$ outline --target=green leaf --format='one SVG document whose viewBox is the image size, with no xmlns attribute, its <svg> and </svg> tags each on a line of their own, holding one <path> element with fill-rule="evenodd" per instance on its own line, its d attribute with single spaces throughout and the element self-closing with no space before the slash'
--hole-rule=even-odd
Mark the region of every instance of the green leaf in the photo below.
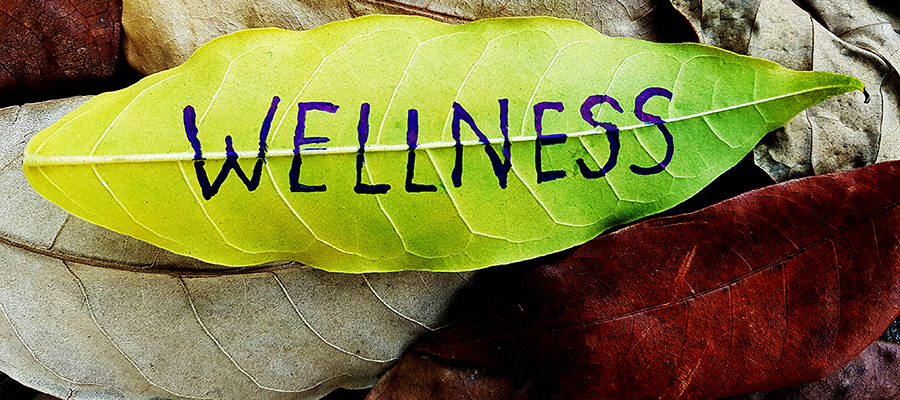
<svg viewBox="0 0 900 400">
<path fill-rule="evenodd" d="M 269 29 L 243 31 L 209 42 L 182 66 L 149 77 L 124 90 L 98 96 L 35 137 L 25 150 L 25 172 L 34 189 L 77 216 L 179 253 L 226 265 L 245 265 L 290 258 L 326 270 L 353 272 L 407 269 L 468 270 L 531 258 L 581 244 L 611 227 L 664 210 L 690 197 L 745 155 L 765 133 L 780 126 L 803 109 L 833 95 L 864 88 L 858 79 L 838 74 L 788 71 L 773 63 L 695 44 L 666 45 L 606 37 L 578 22 L 544 18 L 495 19 L 454 26 L 415 17 L 376 16 L 335 23 L 301 33 Z M 221 170 L 229 173 L 216 194 L 211 191 Z M 205 191 L 200 183 L 207 175 L 210 185 Z"/>
</svg>

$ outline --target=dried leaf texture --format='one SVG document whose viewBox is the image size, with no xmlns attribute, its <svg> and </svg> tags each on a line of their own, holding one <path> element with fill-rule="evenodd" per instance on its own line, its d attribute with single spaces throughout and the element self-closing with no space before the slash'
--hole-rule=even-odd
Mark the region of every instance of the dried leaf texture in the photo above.
<svg viewBox="0 0 900 400">
<path fill-rule="evenodd" d="M 776 181 L 849 169 L 880 161 L 900 159 L 900 82 L 897 71 L 900 66 L 900 36 L 892 29 L 891 22 L 879 17 L 864 0 L 760 0 L 738 1 L 712 0 L 672 0 L 673 4 L 687 16 L 699 34 L 701 43 L 722 47 L 740 53 L 771 60 L 796 70 L 838 71 L 858 77 L 865 83 L 871 97 L 866 104 L 864 95 L 857 93 L 840 96 L 813 107 L 802 113 L 784 127 L 770 134 L 755 150 L 757 164 L 767 171 Z"/>
<path fill-rule="evenodd" d="M 888 400 L 900 398 L 900 388 L 897 384 L 900 379 L 900 345 L 888 342 L 876 341 L 859 355 L 843 367 L 822 380 L 799 386 L 732 397 L 722 400 Z"/>
<path fill-rule="evenodd" d="M 532 382 L 524 382 L 478 369 L 447 365 L 438 360 L 407 353 L 397 365 L 387 372 L 369 393 L 368 400 L 421 399 L 447 399 L 492 400 L 505 399 L 516 400 L 560 398 L 551 393 L 537 391 Z M 821 380 L 798 386 L 729 397 L 720 400 L 892 400 L 900 397 L 900 389 L 897 385 L 900 374 L 900 345 L 888 342 L 876 341 L 855 358 L 841 368 Z"/>
<path fill-rule="evenodd" d="M 427 1 L 423 0 L 364 0 L 342 1 L 300 0 L 229 1 L 193 0 L 131 0 L 124 3 L 123 22 L 125 29 L 125 53 L 129 64 L 142 73 L 150 74 L 180 65 L 200 46 L 214 38 L 246 28 L 277 27 L 293 30 L 307 30 L 326 23 L 369 14 L 391 14 L 418 15 L 449 23 L 462 23 L 484 18 L 515 16 L 550 16 L 580 20 L 609 36 L 624 36 L 664 42 L 696 41 L 696 35 L 685 18 L 666 2 L 657 0 L 603 1 L 588 6 L 574 0 L 548 2 L 539 0 L 526 0 L 515 2 L 477 2 L 454 0 Z"/>
<path fill-rule="evenodd" d="M 469 274 L 405 273 L 365 275 L 332 274 L 292 264 L 269 265 L 225 275 L 209 274 L 210 266 L 176 255 L 76 219 L 32 192 L 21 172 L 22 150 L 29 137 L 87 99 L 76 98 L 0 110 L 0 255 L 0 369 L 15 379 L 52 395 L 69 399 L 156 398 L 263 399 L 317 399 L 337 387 L 358 388 L 371 386 L 417 336 L 439 327 L 448 317 L 447 309 L 458 290 L 468 283 Z"/>
<path fill-rule="evenodd" d="M 396 366 L 389 370 L 369 392 L 365 400 L 410 400 L 414 399 L 443 400 L 461 399 L 478 400 L 504 400 L 537 398 L 521 383 L 508 377 L 491 374 L 479 369 L 444 365 L 441 361 L 417 355 L 413 353 L 406 353 Z"/>
<path fill-rule="evenodd" d="M 75 85 L 86 86 L 112 76 L 115 71 L 120 40 L 122 0 L 44 0 L 40 1 L 2 0 L 0 4 L 0 61 L 0 107 L 33 100 L 39 95 L 54 90 L 66 92 L 66 88 Z"/>
<path fill-rule="evenodd" d="M 422 343 L 417 348 L 432 355 L 541 381 L 568 397 L 603 399 L 708 399 L 799 384 L 821 378 L 858 354 L 886 328 L 900 309 L 900 282 L 897 278 L 900 237 L 896 227 L 900 219 L 900 163 L 879 164 L 842 173 L 794 181 L 754 191 L 691 214 L 648 221 L 593 240 L 560 260 L 533 271 L 493 305 L 450 331 Z"/>
</svg>

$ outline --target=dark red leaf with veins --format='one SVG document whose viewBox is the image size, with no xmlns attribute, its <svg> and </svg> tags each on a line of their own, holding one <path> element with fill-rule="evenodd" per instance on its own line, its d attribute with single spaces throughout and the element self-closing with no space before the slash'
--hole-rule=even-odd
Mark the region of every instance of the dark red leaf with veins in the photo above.
<svg viewBox="0 0 900 400">
<path fill-rule="evenodd" d="M 420 344 L 417 349 L 438 357 L 541 381 L 565 396 L 578 399 L 708 399 L 799 384 L 821 378 L 857 355 L 887 327 L 900 311 L 900 291 L 897 271 L 900 266 L 900 164 L 893 161 L 841 173 L 798 180 L 754 191 L 691 214 L 651 220 L 593 240 L 568 255 L 527 275 L 510 293 L 456 328 Z"/>
<path fill-rule="evenodd" d="M 89 92 L 96 92 L 96 84 L 112 76 L 115 72 L 120 38 L 122 0 L 0 0 L 0 107 L 41 99 L 46 95 L 58 94 L 69 95 L 73 90 L 87 88 Z"/>
</svg>

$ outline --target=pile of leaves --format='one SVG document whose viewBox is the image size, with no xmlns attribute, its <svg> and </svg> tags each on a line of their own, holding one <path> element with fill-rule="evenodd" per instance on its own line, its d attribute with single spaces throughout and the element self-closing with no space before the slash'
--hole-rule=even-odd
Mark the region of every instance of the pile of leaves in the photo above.
<svg viewBox="0 0 900 400">
<path fill-rule="evenodd" d="M 61 398 L 236 398 L 506 399 L 580 398 L 757 399 L 879 399 L 897 397 L 897 345 L 874 341 L 900 312 L 899 253 L 900 164 L 888 161 L 900 158 L 899 37 L 886 17 L 896 13 L 887 2 L 872 8 L 862 0 L 752 0 L 748 1 L 662 0 L 606 1 L 588 5 L 573 1 L 470 2 L 361 0 L 348 2 L 172 1 L 45 1 L 35 5 L 3 0 L 0 9 L 0 83 L 3 105 L 60 99 L 0 109 L 0 352 L 0 369 L 22 383 Z M 298 30 L 370 13 L 417 14 L 453 24 L 498 16 L 545 15 L 581 20 L 608 35 L 672 42 L 695 41 L 774 61 L 796 70 L 824 70 L 854 75 L 865 82 L 869 94 L 848 93 L 812 107 L 764 139 L 746 159 L 695 197 L 659 218 L 628 226 L 569 251 L 477 273 L 332 274 L 288 263 L 274 263 L 223 274 L 213 266 L 157 248 L 75 218 L 32 192 L 21 173 L 21 155 L 27 139 L 87 99 L 73 96 L 124 87 L 142 76 L 180 65 L 198 47 L 212 38 L 245 28 L 271 26 Z"/>
</svg>

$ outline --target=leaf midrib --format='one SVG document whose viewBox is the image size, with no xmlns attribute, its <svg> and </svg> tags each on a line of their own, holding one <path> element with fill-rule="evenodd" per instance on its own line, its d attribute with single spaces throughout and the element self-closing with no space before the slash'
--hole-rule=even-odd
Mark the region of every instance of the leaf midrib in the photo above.
<svg viewBox="0 0 900 400">
<path fill-rule="evenodd" d="M 24 167 L 58 166 L 131 163 L 170 162 L 193 161 L 195 152 L 185 151 L 186 152 L 109 155 L 65 156 L 58 155 L 48 156 L 34 153 L 26 153 Z M 822 86 L 727 107 L 681 116 L 666 120 L 661 123 L 672 123 L 716 114 L 818 91 L 848 87 L 848 84 Z M 334 154 L 356 154 L 359 150 L 359 146 L 341 146 L 321 149 L 313 148 L 300 148 L 301 153 L 311 155 Z M 375 144 L 364 148 L 366 153 L 379 152 L 404 151 L 409 150 L 409 146 L 404 144 L 388 145 Z M 418 144 L 416 150 L 443 149 L 455 147 L 455 142 L 438 141 Z M 294 156 L 293 149 L 273 149 L 267 151 L 266 158 L 289 157 Z M 571 133 L 566 133 L 566 137 L 579 137 L 599 134 L 605 131 L 593 129 Z M 205 160 L 225 160 L 228 155 L 224 152 L 211 152 L 203 154 Z M 511 143 L 532 142 L 537 139 L 536 135 L 508 137 Z M 258 150 L 236 151 L 239 158 L 257 158 Z M 627 132 L 654 125 L 654 123 L 627 126 L 619 129 L 619 132 Z M 484 145 L 485 143 L 479 140 L 460 141 L 462 147 Z M 488 143 L 494 145 L 503 143 L 504 138 L 489 138 Z"/>
<path fill-rule="evenodd" d="M 153 265 L 141 264 L 129 264 L 125 263 L 69 254 L 60 251 L 53 248 L 47 249 L 41 249 L 30 243 L 0 233 L 0 245 L 8 245 L 31 253 L 48 257 L 67 262 L 73 262 L 79 264 L 117 270 L 153 274 L 157 274 L 188 278 L 193 277 L 203 277 L 254 273 L 276 271 L 295 268 L 311 268 L 293 261 L 278 261 L 244 267 L 231 267 L 184 269 L 166 269 L 158 268 Z"/>
</svg>

